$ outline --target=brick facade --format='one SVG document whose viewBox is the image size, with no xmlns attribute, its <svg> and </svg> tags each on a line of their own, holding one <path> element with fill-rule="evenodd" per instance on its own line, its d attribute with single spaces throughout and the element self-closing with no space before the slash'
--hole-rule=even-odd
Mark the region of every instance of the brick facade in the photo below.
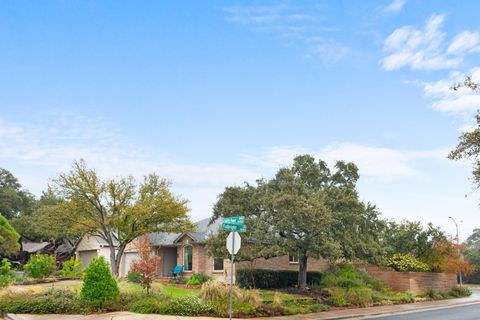
<svg viewBox="0 0 480 320">
<path fill-rule="evenodd" d="M 299 263 L 290 263 L 289 258 L 286 254 L 285 256 L 276 257 L 268 259 L 260 258 L 255 260 L 251 262 L 246 261 L 237 263 L 237 270 L 249 268 L 254 269 L 260 269 L 283 270 L 288 270 L 299 271 Z M 319 259 L 315 259 L 309 258 L 307 265 L 307 271 L 325 271 L 329 269 L 329 264 L 327 260 Z"/>
</svg>

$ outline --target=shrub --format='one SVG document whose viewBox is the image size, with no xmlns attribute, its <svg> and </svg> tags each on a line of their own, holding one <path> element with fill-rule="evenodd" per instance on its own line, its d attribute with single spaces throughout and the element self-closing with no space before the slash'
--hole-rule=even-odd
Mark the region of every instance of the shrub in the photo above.
<svg viewBox="0 0 480 320">
<path fill-rule="evenodd" d="M 138 272 L 129 272 L 127 276 L 128 281 L 134 283 L 140 283 L 140 278 L 141 274 Z"/>
<path fill-rule="evenodd" d="M 387 288 L 386 284 L 381 280 L 373 277 L 364 270 L 360 270 L 358 273 L 363 282 L 369 287 L 376 291 L 384 292 L 388 289 Z"/>
<path fill-rule="evenodd" d="M 408 271 L 413 272 L 426 272 L 430 271 L 430 267 L 427 264 L 420 261 L 410 254 L 401 254 L 397 253 L 387 260 L 388 265 L 397 271 L 408 272 Z"/>
<path fill-rule="evenodd" d="M 80 278 L 81 274 L 80 269 L 81 265 L 81 261 L 75 259 L 75 257 L 71 257 L 68 261 L 63 262 L 62 267 L 58 272 L 59 276 L 64 278 L 73 279 Z"/>
<path fill-rule="evenodd" d="M 340 287 L 348 289 L 351 288 L 356 288 L 364 286 L 364 284 L 362 280 L 361 279 L 351 278 L 338 277 L 337 280 L 337 286 Z"/>
<path fill-rule="evenodd" d="M 31 256 L 28 262 L 24 267 L 26 275 L 35 279 L 48 277 L 52 274 L 55 269 L 56 261 L 54 257 L 49 255 L 39 254 L 38 253 L 32 256 Z"/>
<path fill-rule="evenodd" d="M 346 296 L 346 290 L 342 288 L 339 288 L 335 287 L 330 289 L 330 302 L 335 306 L 341 307 L 349 305 Z"/>
<path fill-rule="evenodd" d="M 192 276 L 188 279 L 187 284 L 190 285 L 199 285 L 205 283 L 213 278 L 201 272 L 198 273 L 194 272 Z"/>
<path fill-rule="evenodd" d="M 435 299 L 442 298 L 442 297 L 441 293 L 436 291 L 436 290 L 430 288 L 425 291 L 424 296 L 429 298 L 431 299 Z"/>
<path fill-rule="evenodd" d="M 254 269 L 239 269 L 236 273 L 238 284 L 241 288 L 275 289 L 286 288 L 296 286 L 298 282 L 298 271 L 282 270 Z M 317 285 L 320 284 L 323 274 L 320 272 L 307 272 L 307 284 Z"/>
<path fill-rule="evenodd" d="M 354 266 L 350 263 L 343 263 L 345 264 L 340 264 L 338 267 L 339 271 L 338 272 L 338 276 L 342 278 L 349 279 L 356 279 L 357 277 L 357 271 L 356 271 Z"/>
<path fill-rule="evenodd" d="M 109 302 L 112 302 L 117 299 L 119 295 L 119 291 L 117 283 L 111 274 L 110 270 L 103 257 L 99 257 L 98 259 L 94 259 L 84 271 L 84 280 L 80 295 L 81 299 L 89 303 L 93 307 L 101 309 Z"/>
<path fill-rule="evenodd" d="M 465 287 L 462 287 L 458 286 L 453 288 L 452 289 L 449 293 L 451 297 L 466 297 L 472 295 L 472 291 L 469 289 Z"/>
<path fill-rule="evenodd" d="M 82 307 L 75 292 L 65 289 L 51 289 L 35 293 L 27 292 L 9 292 L 1 296 L 0 303 L 0 310 L 5 313 L 22 313 L 45 314 L 57 314 L 80 313 L 85 311 Z"/>
<path fill-rule="evenodd" d="M 14 282 L 15 278 L 15 274 L 14 273 L 11 269 L 11 263 L 5 258 L 1 261 L 0 266 L 0 287 L 6 287 L 10 285 Z"/>
<path fill-rule="evenodd" d="M 357 305 L 362 307 L 366 307 L 367 306 L 373 302 L 372 294 L 372 290 L 370 288 L 366 288 L 364 287 L 360 288 L 356 287 L 358 288 L 352 288 L 347 291 L 346 295 L 347 301 L 351 304 Z"/>
<path fill-rule="evenodd" d="M 162 313 L 162 308 L 160 302 L 155 298 L 151 297 L 147 297 L 146 299 L 137 300 L 132 303 L 129 307 L 129 311 L 137 313 L 146 314 L 157 314 Z"/>
<path fill-rule="evenodd" d="M 398 293 L 394 295 L 389 297 L 389 300 L 393 302 L 409 303 L 414 302 L 415 302 L 415 295 L 412 293 L 407 291 L 407 292 Z"/>
<path fill-rule="evenodd" d="M 159 313 L 164 314 L 170 315 L 191 316 L 206 315 L 213 314 L 215 311 L 211 306 L 202 302 L 199 298 L 190 296 L 170 300 L 166 304 L 161 306 Z"/>
</svg>

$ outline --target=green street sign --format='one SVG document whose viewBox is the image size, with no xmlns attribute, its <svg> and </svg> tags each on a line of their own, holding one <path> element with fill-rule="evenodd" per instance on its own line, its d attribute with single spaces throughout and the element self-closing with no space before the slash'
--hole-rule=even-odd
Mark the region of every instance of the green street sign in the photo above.
<svg viewBox="0 0 480 320">
<path fill-rule="evenodd" d="M 245 232 L 247 230 L 246 225 L 242 224 L 236 224 L 226 223 L 222 223 L 222 230 L 229 231 L 241 232 Z"/>
<path fill-rule="evenodd" d="M 245 220 L 245 217 L 243 216 L 237 216 L 235 217 L 227 217 L 223 219 L 223 222 L 229 224 L 244 224 Z"/>
</svg>

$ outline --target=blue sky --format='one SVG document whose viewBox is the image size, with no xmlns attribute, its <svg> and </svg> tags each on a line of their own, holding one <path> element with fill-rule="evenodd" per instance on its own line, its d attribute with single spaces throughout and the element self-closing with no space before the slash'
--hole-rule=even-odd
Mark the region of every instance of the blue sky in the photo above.
<svg viewBox="0 0 480 320">
<path fill-rule="evenodd" d="M 478 1 L 385 0 L 379 1 L 4 1 L 0 5 L 0 164 L 18 176 L 25 187 L 38 195 L 57 172 L 68 169 L 73 159 L 84 158 L 105 177 L 133 174 L 136 178 L 153 171 L 171 179 L 174 192 L 189 199 L 192 219 L 208 217 L 217 195 L 227 186 L 270 176 L 281 166 L 288 165 L 296 154 L 310 153 L 331 163 L 335 160 L 352 160 L 360 167 L 359 191 L 362 198 L 376 204 L 386 218 L 432 221 L 452 234 L 454 230 L 449 214 L 464 222 L 459 226 L 463 238 L 479 225 L 479 194 L 472 192 L 469 163 L 454 163 L 446 159 L 462 130 L 468 130 L 476 109 L 480 106 L 480 97 L 467 91 L 452 92 L 448 87 L 467 73 L 480 80 L 480 23 L 477 16 L 480 9 Z"/>
</svg>

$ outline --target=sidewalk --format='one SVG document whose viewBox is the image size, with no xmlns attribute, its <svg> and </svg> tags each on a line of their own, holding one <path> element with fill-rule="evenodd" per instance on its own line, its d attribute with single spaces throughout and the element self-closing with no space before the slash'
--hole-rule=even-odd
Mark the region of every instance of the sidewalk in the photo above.
<svg viewBox="0 0 480 320">
<path fill-rule="evenodd" d="M 480 296 L 473 297 L 445 300 L 395 305 L 373 307 L 333 311 L 300 315 L 261 318 L 257 319 L 274 320 L 322 320 L 345 319 L 351 319 L 375 316 L 380 315 L 387 315 L 406 312 L 423 311 L 431 309 L 441 309 L 465 305 L 480 303 Z M 190 320 L 194 319 L 201 320 L 219 320 L 222 318 L 206 317 L 185 317 L 181 316 L 149 315 L 126 312 L 109 313 L 86 315 L 39 315 L 7 314 L 5 320 L 56 320 L 60 319 L 69 320 Z"/>
</svg>

